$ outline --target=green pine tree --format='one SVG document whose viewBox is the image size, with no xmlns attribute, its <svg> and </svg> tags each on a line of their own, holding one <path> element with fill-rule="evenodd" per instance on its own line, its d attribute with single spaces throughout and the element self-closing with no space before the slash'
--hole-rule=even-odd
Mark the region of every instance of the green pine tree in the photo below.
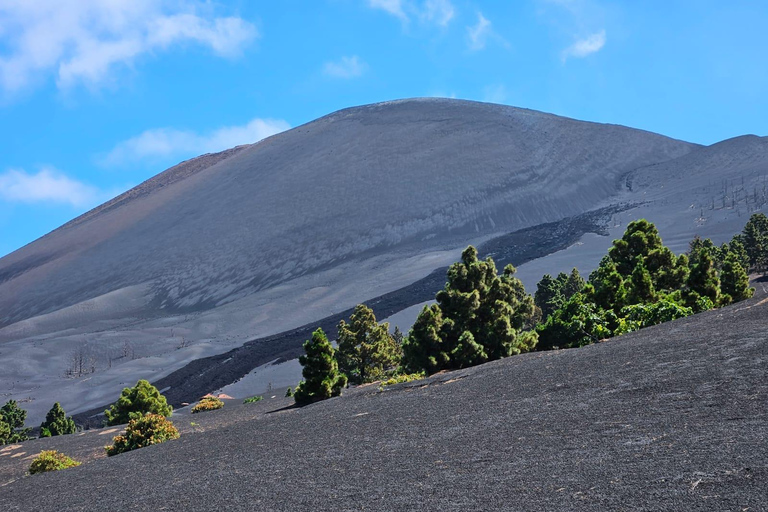
<svg viewBox="0 0 768 512">
<path fill-rule="evenodd" d="M 11 399 L 0 408 L 0 423 L 6 424 L 7 428 L 0 426 L 0 444 L 6 444 L 24 441 L 29 439 L 29 429 L 25 428 L 24 425 L 27 415 L 27 411 L 19 407 L 17 402 Z M 4 437 L 1 435 L 8 430 Z"/>
<path fill-rule="evenodd" d="M 746 224 L 743 231 L 743 237 L 745 248 L 749 256 L 751 269 L 760 272 L 768 271 L 768 217 L 762 213 L 757 213 L 752 215 Z"/>
<path fill-rule="evenodd" d="M 561 284 L 549 274 L 545 274 L 537 285 L 537 289 L 534 295 L 534 302 L 541 310 L 542 318 L 545 319 L 564 304 L 565 300 Z"/>
<path fill-rule="evenodd" d="M 735 252 L 730 252 L 726 257 L 723 263 L 720 278 L 720 285 L 722 294 L 730 297 L 730 301 L 737 302 L 750 298 L 754 295 L 755 289 L 749 287 L 749 278 L 746 272 L 739 262 L 739 257 Z"/>
<path fill-rule="evenodd" d="M 305 342 L 304 346 L 305 354 L 299 357 L 299 362 L 303 366 L 302 373 L 304 380 L 294 389 L 294 398 L 297 404 L 303 405 L 341 395 L 342 389 L 347 385 L 347 377 L 339 371 L 334 349 L 322 329 L 318 328 L 312 335 L 311 339 Z"/>
<path fill-rule="evenodd" d="M 566 301 L 574 295 L 583 291 L 584 287 L 586 286 L 586 282 L 579 272 L 575 266 L 571 272 L 567 279 L 563 288 L 563 295 Z"/>
<path fill-rule="evenodd" d="M 336 357 L 338 362 L 339 370 L 347 376 L 350 382 L 357 384 L 372 382 L 382 378 L 389 372 L 394 371 L 402 357 L 402 351 L 389 331 L 389 323 L 378 324 L 373 311 L 363 304 L 359 304 L 353 311 L 348 325 L 343 319 L 339 324 Z"/>
<path fill-rule="evenodd" d="M 146 380 L 139 380 L 135 386 L 131 388 L 124 388 L 119 398 L 109 409 L 105 411 L 108 426 L 118 425 L 127 423 L 132 419 L 137 419 L 148 413 L 158 414 L 167 417 L 172 416 L 172 407 L 168 404 L 166 399 L 158 390 Z"/>
<path fill-rule="evenodd" d="M 592 287 L 588 289 L 589 295 L 587 299 L 593 301 L 601 309 L 618 311 L 626 304 L 627 291 L 625 287 L 624 277 L 619 273 L 616 264 L 609 256 L 605 256 L 596 270 L 590 274 L 589 282 Z"/>
<path fill-rule="evenodd" d="M 629 279 L 629 292 L 627 298 L 627 304 L 642 304 L 654 302 L 656 294 L 650 274 L 644 265 L 642 260 L 639 259 Z"/>
<path fill-rule="evenodd" d="M 701 248 L 694 254 L 692 258 L 696 262 L 692 267 L 686 284 L 688 289 L 686 305 L 693 308 L 697 311 L 702 309 L 697 301 L 701 298 L 706 298 L 714 305 L 719 304 L 720 294 L 720 283 L 712 256 L 706 248 Z"/>
<path fill-rule="evenodd" d="M 64 410 L 57 401 L 48 412 L 45 420 L 41 425 L 41 437 L 48 437 L 75 433 L 77 429 L 74 421 L 71 417 L 67 417 Z"/>
<path fill-rule="evenodd" d="M 536 336 L 523 334 L 523 328 L 530 322 L 535 310 L 534 299 L 527 294 L 521 281 L 514 276 L 515 270 L 512 265 L 507 265 L 500 276 L 492 259 L 479 260 L 476 249 L 470 245 L 462 254 L 461 261 L 453 264 L 449 267 L 446 286 L 436 296 L 437 304 L 423 310 L 408 337 L 404 351 L 404 364 L 412 370 L 425 370 L 430 373 L 444 369 L 461 368 L 475 364 L 482 360 L 492 360 L 530 350 L 535 344 Z"/>
<path fill-rule="evenodd" d="M 735 255 L 739 264 L 745 272 L 748 272 L 750 267 L 750 257 L 746 250 L 744 242 L 744 234 L 736 234 L 728 245 L 729 252 Z"/>
<path fill-rule="evenodd" d="M 404 342 L 403 349 L 403 364 L 408 372 L 415 373 L 423 370 L 431 374 L 449 366 L 450 360 L 450 351 L 440 335 L 443 325 L 443 318 L 440 306 L 436 304 L 431 304 L 423 307 Z"/>
</svg>

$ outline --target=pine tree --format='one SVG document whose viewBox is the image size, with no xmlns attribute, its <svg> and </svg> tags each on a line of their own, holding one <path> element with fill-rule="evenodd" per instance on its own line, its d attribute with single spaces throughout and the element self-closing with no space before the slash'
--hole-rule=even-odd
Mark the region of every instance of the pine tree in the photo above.
<svg viewBox="0 0 768 512">
<path fill-rule="evenodd" d="M 586 285 L 586 281 L 584 279 L 580 274 L 577 268 L 575 266 L 571 272 L 566 281 L 563 289 L 563 293 L 565 300 L 567 300 L 577 293 L 581 293 Z"/>
<path fill-rule="evenodd" d="M 0 445 L 4 445 L 13 442 L 11 439 L 12 431 L 10 426 L 3 420 L 0 415 Z"/>
<path fill-rule="evenodd" d="M 609 250 L 609 256 L 615 264 L 618 272 L 623 276 L 628 277 L 634 269 L 636 264 L 636 259 L 639 257 L 644 260 L 652 251 L 663 248 L 661 239 L 656 226 L 645 219 L 640 219 L 629 223 L 621 239 L 614 241 L 612 246 Z"/>
<path fill-rule="evenodd" d="M 743 230 L 743 236 L 745 248 L 749 256 L 751 268 L 757 271 L 764 271 L 768 269 L 768 217 L 762 213 L 757 213 L 752 215 Z"/>
<path fill-rule="evenodd" d="M 336 357 L 338 362 L 339 370 L 347 376 L 350 382 L 357 384 L 372 382 L 385 376 L 387 372 L 395 369 L 402 356 L 401 350 L 389 332 L 389 323 L 379 325 L 372 310 L 363 304 L 359 304 L 353 311 L 348 325 L 343 319 L 339 324 Z"/>
<path fill-rule="evenodd" d="M 64 410 L 58 402 L 56 402 L 47 414 L 45 420 L 41 425 L 41 437 L 55 436 L 75 433 L 77 429 L 74 421 L 71 417 L 67 417 Z"/>
<path fill-rule="evenodd" d="M 639 259 L 630 277 L 629 282 L 628 304 L 644 304 L 654 302 L 656 294 L 650 274 L 643 264 L 642 260 Z"/>
<path fill-rule="evenodd" d="M 734 236 L 729 244 L 729 252 L 735 255 L 739 264 L 745 272 L 748 272 L 750 265 L 750 259 L 744 244 L 744 235 L 738 234 Z"/>
<path fill-rule="evenodd" d="M 7 428 L 0 426 L 0 437 L 5 431 L 9 432 L 5 436 L 0 438 L 0 444 L 5 444 L 19 442 L 28 440 L 29 429 L 24 428 L 24 424 L 27 416 L 27 411 L 19 407 L 17 402 L 11 399 L 0 408 L 0 423 L 5 424 Z"/>
<path fill-rule="evenodd" d="M 545 274 L 537 285 L 537 289 L 534 295 L 534 302 L 541 310 L 543 319 L 545 319 L 564 304 L 565 300 L 562 288 L 557 280 L 552 278 L 551 274 Z"/>
<path fill-rule="evenodd" d="M 593 300 L 600 309 L 619 311 L 625 305 L 627 292 L 624 282 L 624 277 L 618 272 L 616 264 L 609 256 L 605 256 L 596 270 L 590 274 L 589 282 L 591 287 L 588 299 Z"/>
<path fill-rule="evenodd" d="M 739 258 L 734 252 L 730 252 L 726 257 L 723 263 L 720 279 L 721 290 L 722 294 L 729 296 L 732 302 L 738 302 L 750 298 L 754 295 L 755 289 L 749 287 L 749 277 L 739 262 Z"/>
<path fill-rule="evenodd" d="M 700 248 L 693 258 L 697 263 L 693 264 L 687 281 L 688 293 L 688 297 L 686 301 L 688 306 L 698 310 L 696 302 L 700 297 L 709 299 L 713 305 L 717 305 L 720 297 L 720 282 L 715 267 L 714 262 L 709 252 L 706 248 Z"/>
<path fill-rule="evenodd" d="M 339 371 L 334 350 L 322 329 L 318 328 L 312 335 L 311 339 L 305 342 L 304 346 L 305 354 L 299 357 L 299 362 L 303 366 L 302 373 L 304 379 L 296 388 L 294 392 L 294 398 L 297 404 L 302 405 L 311 403 L 340 395 L 343 388 L 347 383 L 347 377 Z"/>
<path fill-rule="evenodd" d="M 430 374 L 434 373 L 448 366 L 451 358 L 450 351 L 441 338 L 441 332 L 443 325 L 443 316 L 439 305 L 433 304 L 424 306 L 417 318 L 405 340 L 403 347 L 403 364 L 408 372 L 415 373 L 423 370 Z"/>
<path fill-rule="evenodd" d="M 167 402 L 166 398 L 160 393 L 156 387 L 152 385 L 146 380 L 139 380 L 135 386 L 131 388 L 124 388 L 119 398 L 109 409 L 105 411 L 108 426 L 118 425 L 127 423 L 132 419 L 136 419 L 141 417 L 148 413 L 159 414 L 169 418 L 172 414 L 172 408 Z"/>
<path fill-rule="evenodd" d="M 535 343 L 535 336 L 522 334 L 522 330 L 533 316 L 535 308 L 533 298 L 526 294 L 522 282 L 514 276 L 515 270 L 512 265 L 507 265 L 499 276 L 492 258 L 479 261 L 476 248 L 469 246 L 462 254 L 461 261 L 453 264 L 449 267 L 446 286 L 436 296 L 437 304 L 423 310 L 409 335 L 405 348 L 405 364 L 413 370 L 425 370 L 430 373 L 444 369 L 461 368 L 475 364 L 482 360 L 492 360 L 530 350 Z"/>
</svg>

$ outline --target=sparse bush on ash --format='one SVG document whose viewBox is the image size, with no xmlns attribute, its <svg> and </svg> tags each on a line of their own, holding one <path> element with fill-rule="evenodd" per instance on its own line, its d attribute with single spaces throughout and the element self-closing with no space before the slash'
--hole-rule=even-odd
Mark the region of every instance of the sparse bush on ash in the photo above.
<svg viewBox="0 0 768 512">
<path fill-rule="evenodd" d="M 105 411 L 108 426 L 118 425 L 127 423 L 131 420 L 140 418 L 148 413 L 157 414 L 167 417 L 172 416 L 172 408 L 167 402 L 165 397 L 155 387 L 145 380 L 139 380 L 135 386 L 131 388 L 125 388 L 117 401 L 109 409 Z"/>
<path fill-rule="evenodd" d="M 212 396 L 206 396 L 201 399 L 191 410 L 192 414 L 196 413 L 214 410 L 223 408 L 224 402 L 220 399 L 216 397 Z"/>
<path fill-rule="evenodd" d="M 29 474 L 35 474 L 44 472 L 55 471 L 69 468 L 79 466 L 81 463 L 55 450 L 47 450 L 41 452 L 32 462 L 29 469 Z"/>
<path fill-rule="evenodd" d="M 125 433 L 114 437 L 112 446 L 105 447 L 107 455 L 111 456 L 152 445 L 179 438 L 180 434 L 174 425 L 164 415 L 149 413 L 139 418 L 133 419 L 128 423 Z"/>
</svg>

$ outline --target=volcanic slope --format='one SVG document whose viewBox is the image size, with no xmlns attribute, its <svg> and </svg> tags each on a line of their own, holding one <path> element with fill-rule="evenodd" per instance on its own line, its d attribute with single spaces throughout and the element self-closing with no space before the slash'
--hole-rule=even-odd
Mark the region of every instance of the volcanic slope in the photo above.
<svg viewBox="0 0 768 512">
<path fill-rule="evenodd" d="M 768 282 L 757 282 L 758 296 L 745 302 L 646 329 L 580 349 L 526 354 L 381 390 L 376 385 L 347 390 L 343 396 L 298 409 L 285 407 L 287 398 L 268 398 L 252 406 L 228 403 L 223 410 L 192 416 L 181 410 L 171 419 L 184 430 L 181 439 L 105 459 L 102 447 L 115 432 L 99 431 L 23 443 L 0 451 L 0 500 L 7 510 L 192 510 L 576 510 L 580 511 L 717 510 L 766 510 L 768 506 L 768 378 L 768 300 L 765 293 Z M 23 467 L 39 450 L 54 448 L 89 461 L 77 468 L 22 478 Z"/>
<path fill-rule="evenodd" d="M 712 202 L 698 184 L 744 178 L 743 146 L 726 143 L 705 148 L 627 127 L 584 122 L 512 107 L 456 100 L 417 99 L 389 102 L 343 110 L 258 143 L 187 161 L 0 260 L 0 366 L 11 369 L 0 376 L 0 390 L 26 403 L 32 420 L 38 421 L 55 400 L 69 411 L 80 412 L 109 403 L 121 388 L 141 378 L 159 379 L 197 359 L 226 353 L 255 338 L 264 338 L 329 318 L 357 304 L 411 285 L 455 260 L 467 244 L 493 243 L 509 233 L 570 220 L 597 210 L 612 213 L 638 205 L 614 220 L 614 227 L 643 215 L 674 230 L 678 250 L 697 231 L 704 236 L 736 233 L 755 203 L 713 209 L 704 221 L 697 205 Z M 689 171 L 690 162 L 729 163 L 708 166 L 670 198 L 659 193 L 668 181 Z M 752 157 L 746 188 L 758 179 L 760 165 L 768 169 L 764 139 L 747 140 Z M 610 238 L 594 236 L 586 246 L 596 248 L 580 260 L 561 250 L 570 265 L 589 271 Z M 78 379 L 65 379 L 74 356 L 83 355 L 97 373 Z M 551 265 L 546 261 L 533 269 L 521 268 L 521 276 L 530 288 Z M 564 247 L 542 242 L 540 256 Z M 269 361 L 271 347 L 265 346 L 258 364 Z M 518 265 L 524 260 L 509 250 L 508 261 Z M 405 300 L 398 301 L 402 308 L 423 300 Z M 661 165 L 673 166 L 665 172 L 652 172 Z"/>
</svg>

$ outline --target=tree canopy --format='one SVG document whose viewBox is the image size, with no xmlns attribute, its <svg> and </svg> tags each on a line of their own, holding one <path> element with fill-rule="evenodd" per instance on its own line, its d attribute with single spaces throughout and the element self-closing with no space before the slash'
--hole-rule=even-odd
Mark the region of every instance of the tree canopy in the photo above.
<svg viewBox="0 0 768 512">
<path fill-rule="evenodd" d="M 417 319 L 403 347 L 403 364 L 411 371 L 426 371 L 431 374 L 444 369 L 461 368 L 531 350 L 536 345 L 536 334 L 522 331 L 534 314 L 534 302 L 532 297 L 526 293 L 522 282 L 514 277 L 515 269 L 512 265 L 507 265 L 500 276 L 492 259 L 480 260 L 476 249 L 470 245 L 462 254 L 461 260 L 448 268 L 446 286 L 436 294 L 436 304 L 424 308 Z"/>
<path fill-rule="evenodd" d="M 311 339 L 304 343 L 305 354 L 299 357 L 299 362 L 303 366 L 302 373 L 304 379 L 296 388 L 294 392 L 294 398 L 297 404 L 303 405 L 340 395 L 342 390 L 347 385 L 347 377 L 339 372 L 338 365 L 333 347 L 322 329 L 319 328 L 313 332 Z"/>
<path fill-rule="evenodd" d="M 75 433 L 77 429 L 74 421 L 71 417 L 67 417 L 65 412 L 59 403 L 57 401 L 48 412 L 45 420 L 41 425 L 41 437 L 55 436 Z"/>
<path fill-rule="evenodd" d="M 339 323 L 336 354 L 339 370 L 346 375 L 351 383 L 357 384 L 375 381 L 382 378 L 397 367 L 401 358 L 401 348 L 393 336 L 389 334 L 389 323 L 378 324 L 375 316 L 372 310 L 363 304 L 359 304 L 354 310 L 348 324 L 343 320 Z"/>
</svg>

